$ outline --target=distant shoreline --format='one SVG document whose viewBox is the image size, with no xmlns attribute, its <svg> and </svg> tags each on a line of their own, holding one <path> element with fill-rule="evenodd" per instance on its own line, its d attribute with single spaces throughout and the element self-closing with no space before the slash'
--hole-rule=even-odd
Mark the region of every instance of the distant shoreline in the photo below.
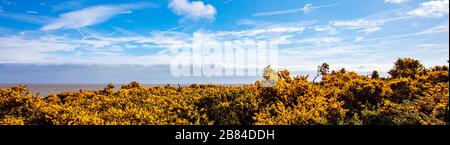
<svg viewBox="0 0 450 145">
<path fill-rule="evenodd" d="M 37 94 L 41 97 L 45 97 L 49 95 L 62 93 L 65 92 L 77 92 L 81 90 L 89 90 L 89 91 L 102 89 L 108 85 L 109 84 L 88 84 L 66 83 L 21 83 L 23 84 L 17 83 L 12 83 L 10 84 L 0 84 L 0 88 L 8 88 L 12 86 L 20 85 L 25 84 L 23 85 L 27 85 L 27 87 L 32 93 Z M 142 86 L 152 87 L 163 86 L 168 86 L 166 85 L 177 87 L 180 85 L 183 87 L 187 87 L 193 84 L 142 84 Z M 213 84 L 211 85 L 226 86 L 238 86 L 247 85 L 245 84 Z M 113 84 L 115 85 L 115 89 L 113 90 L 117 90 L 120 89 L 123 84 Z M 207 84 L 198 84 L 201 85 L 209 85 Z"/>
</svg>

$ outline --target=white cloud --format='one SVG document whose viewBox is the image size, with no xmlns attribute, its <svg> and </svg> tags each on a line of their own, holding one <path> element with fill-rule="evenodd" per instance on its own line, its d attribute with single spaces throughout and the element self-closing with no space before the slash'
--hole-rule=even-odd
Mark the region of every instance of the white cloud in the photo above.
<svg viewBox="0 0 450 145">
<path fill-rule="evenodd" d="M 381 28 L 381 27 L 374 26 L 372 27 L 368 27 L 362 30 L 363 32 L 370 33 L 376 32 L 382 29 Z"/>
<path fill-rule="evenodd" d="M 355 29 L 368 26 L 377 25 L 376 23 L 371 21 L 362 19 L 357 19 L 359 20 L 344 20 L 334 21 L 333 24 L 335 26 L 339 26 L 352 27 L 350 28 Z"/>
<path fill-rule="evenodd" d="M 412 37 L 422 36 L 429 35 L 437 34 L 442 33 L 447 33 L 448 35 L 449 29 L 448 23 L 440 25 L 430 28 L 417 32 L 409 33 L 394 35 L 385 36 L 381 37 L 371 38 L 365 38 L 361 41 L 370 42 L 383 42 L 387 40 L 398 39 L 402 39 Z"/>
<path fill-rule="evenodd" d="M 216 35 L 220 36 L 224 36 L 243 37 L 253 37 L 259 35 L 269 34 L 273 34 L 292 33 L 296 33 L 304 31 L 305 27 L 300 26 L 296 27 L 292 26 L 293 27 L 287 27 L 277 26 L 279 27 L 274 27 L 262 28 L 246 30 L 238 31 L 221 31 L 216 33 Z"/>
<path fill-rule="evenodd" d="M 237 21 L 236 24 L 239 25 L 243 26 L 256 27 L 266 27 L 271 25 L 271 23 L 266 21 L 257 20 L 247 19 L 241 19 Z"/>
<path fill-rule="evenodd" d="M 407 12 L 407 14 L 415 16 L 426 17 L 441 17 L 445 15 L 449 14 L 449 0 L 434 0 L 430 1 L 421 3 L 421 6 L 418 8 L 411 11 Z"/>
<path fill-rule="evenodd" d="M 330 25 L 324 25 L 320 26 L 314 26 L 310 28 L 312 29 L 316 32 L 323 33 L 330 35 L 335 35 L 339 33 L 339 30 L 338 32 L 337 27 Z"/>
<path fill-rule="evenodd" d="M 72 10 L 79 9 L 83 8 L 83 6 L 86 1 L 87 0 L 66 0 L 68 1 L 61 2 L 58 4 L 53 5 L 49 5 L 52 9 L 52 11 L 68 11 Z M 43 3 L 40 4 L 43 6 L 47 6 L 47 4 Z"/>
<path fill-rule="evenodd" d="M 381 26 L 385 23 L 382 21 L 374 21 L 362 19 L 358 19 L 356 20 L 343 20 L 335 21 L 331 22 L 332 25 L 338 27 L 344 27 L 349 29 L 352 30 L 360 29 L 360 31 L 367 33 L 372 33 L 381 30 Z"/>
<path fill-rule="evenodd" d="M 420 44 L 416 46 L 416 49 L 419 49 L 425 51 L 438 51 L 447 50 L 448 52 L 449 44 L 442 44 L 430 43 L 428 44 Z"/>
<path fill-rule="evenodd" d="M 389 3 L 400 4 L 408 1 L 410 0 L 385 0 L 385 3 Z"/>
<path fill-rule="evenodd" d="M 40 37 L 35 39 L 27 39 L 23 37 L 19 36 L 11 36 L 9 37 L 0 37 L 0 43 L 2 44 L 0 47 L 0 62 L 5 63 L 37 63 L 41 62 L 48 61 L 48 53 L 62 51 L 70 51 L 76 47 L 72 43 L 65 41 L 63 37 L 55 36 Z"/>
<path fill-rule="evenodd" d="M 239 21 L 238 24 L 240 25 L 244 25 L 252 27 L 253 28 L 246 29 L 226 31 L 219 31 L 215 32 L 215 35 L 222 37 L 226 37 L 232 39 L 240 39 L 244 38 L 259 39 L 264 39 L 277 37 L 281 37 L 285 35 L 296 35 L 300 34 L 312 24 L 311 22 L 301 22 L 287 23 L 283 23 L 271 24 L 273 23 L 262 21 L 247 20 L 243 21 Z"/>
<path fill-rule="evenodd" d="M 313 5 L 309 3 L 305 5 L 303 9 L 303 13 L 306 14 L 310 13 L 312 10 L 316 8 L 317 7 L 313 7 Z"/>
<path fill-rule="evenodd" d="M 323 37 L 319 38 L 309 38 L 297 41 L 299 42 L 297 43 L 307 43 L 322 44 L 333 43 L 337 43 L 342 42 L 342 38 L 338 37 Z"/>
<path fill-rule="evenodd" d="M 430 34 L 443 33 L 447 33 L 448 35 L 449 29 L 449 25 L 447 22 L 446 24 L 440 25 L 424 30 L 414 34 L 417 35 L 425 35 Z"/>
<path fill-rule="evenodd" d="M 134 12 L 129 10 L 127 11 L 120 12 L 120 14 L 132 14 Z"/>
<path fill-rule="evenodd" d="M 80 39 L 67 36 L 45 35 L 34 36 L 20 35 L 12 35 L 0 36 L 0 63 L 36 63 L 57 64 L 61 63 L 76 64 L 151 64 L 166 64 L 170 62 L 165 60 L 170 60 L 174 57 L 166 53 L 159 53 L 155 54 L 154 52 L 142 53 L 137 56 L 127 54 L 128 50 L 132 49 L 136 50 L 141 49 L 156 49 L 156 52 L 167 50 L 191 47 L 191 35 L 179 32 L 154 32 L 150 35 L 146 36 L 121 37 L 105 36 L 93 36 L 86 39 Z"/>
<path fill-rule="evenodd" d="M 0 17 L 2 17 L 18 21 L 30 23 L 37 24 L 45 24 L 49 22 L 54 20 L 54 18 L 46 16 L 32 15 L 31 14 L 17 13 L 4 11 L 2 12 L 0 8 Z"/>
<path fill-rule="evenodd" d="M 31 14 L 38 14 L 38 12 L 34 11 L 26 11 L 26 13 Z"/>
<path fill-rule="evenodd" d="M 201 1 L 196 1 L 190 2 L 187 0 L 170 0 L 168 7 L 176 14 L 182 16 L 187 19 L 196 20 L 204 18 L 205 19 L 215 19 L 215 17 L 217 13 L 216 8 L 210 4 L 205 4 Z"/>
<path fill-rule="evenodd" d="M 303 12 L 304 14 L 308 14 L 309 13 L 315 9 L 325 8 L 327 7 L 331 7 L 339 4 L 324 5 L 318 6 L 313 6 L 312 4 L 308 3 L 302 8 L 292 9 L 284 10 L 274 11 L 266 12 L 254 13 L 253 16 L 268 16 L 277 15 L 288 14 L 292 13 Z"/>
<path fill-rule="evenodd" d="M 130 11 L 132 9 L 136 9 L 140 8 L 145 7 L 145 5 L 129 4 L 125 4 L 123 5 L 106 5 L 94 6 L 66 13 L 60 15 L 58 19 L 49 24 L 43 26 L 40 30 L 46 30 L 69 29 L 75 29 L 93 25 L 101 23 L 109 19 L 118 14 Z"/>
<path fill-rule="evenodd" d="M 364 40 L 366 38 L 364 37 L 356 37 L 355 40 L 355 42 L 360 42 Z"/>
<path fill-rule="evenodd" d="M 312 4 L 307 4 L 302 8 L 301 8 L 285 10 L 276 11 L 266 12 L 256 13 L 252 15 L 255 16 L 268 16 L 277 15 L 293 13 L 300 12 L 304 12 L 302 13 L 306 14 L 312 11 Z"/>
<path fill-rule="evenodd" d="M 414 18 L 413 16 L 405 15 L 404 16 L 404 11 L 401 11 L 397 9 L 393 10 L 391 10 L 385 11 L 357 19 L 343 20 L 338 20 L 330 21 L 329 20 L 328 25 L 316 26 L 314 27 L 316 32 L 329 32 L 332 34 L 340 33 L 342 29 L 343 30 L 349 30 L 354 31 L 363 32 L 367 34 L 373 33 L 382 30 L 383 26 L 387 25 L 394 22 L 401 21 L 409 19 Z"/>
</svg>

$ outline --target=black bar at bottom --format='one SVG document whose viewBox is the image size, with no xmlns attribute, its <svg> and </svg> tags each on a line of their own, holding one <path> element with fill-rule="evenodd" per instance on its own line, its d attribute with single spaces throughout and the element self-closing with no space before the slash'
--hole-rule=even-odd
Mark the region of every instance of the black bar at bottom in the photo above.
<svg viewBox="0 0 450 145">
<path fill-rule="evenodd" d="M 350 143 L 355 139 L 368 141 L 365 143 L 385 143 L 387 139 L 391 142 L 399 141 L 399 143 L 414 142 L 421 139 L 435 139 L 435 141 L 446 138 L 444 131 L 447 132 L 449 126 L 0 126 L 0 134 L 3 140 L 7 140 L 16 137 L 25 138 L 22 140 L 15 140 L 14 142 L 19 143 L 20 141 L 33 140 L 51 143 L 56 138 L 72 143 L 94 143 L 92 142 L 105 143 L 143 144 L 144 143 L 153 144 L 157 143 L 161 144 L 296 144 L 296 142 L 312 141 L 316 143 Z"/>
</svg>

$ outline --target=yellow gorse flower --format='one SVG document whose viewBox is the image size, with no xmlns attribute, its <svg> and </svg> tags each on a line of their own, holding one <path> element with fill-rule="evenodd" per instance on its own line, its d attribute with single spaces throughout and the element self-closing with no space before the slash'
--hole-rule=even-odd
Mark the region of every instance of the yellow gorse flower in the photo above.
<svg viewBox="0 0 450 145">
<path fill-rule="evenodd" d="M 29 124 L 46 125 L 214 125 L 225 125 L 229 124 L 240 125 L 308 125 L 323 124 L 327 125 L 396 124 L 416 124 L 431 125 L 444 124 L 448 123 L 449 75 L 448 66 L 437 66 L 427 69 L 419 61 L 407 58 L 397 60 L 393 69 L 389 71 L 390 77 L 380 77 L 376 70 L 371 76 L 362 75 L 342 69 L 337 71 L 329 71 L 329 65 L 325 63 L 318 69 L 318 75 L 322 76 L 320 81 L 309 81 L 307 76 L 291 76 L 288 70 L 275 71 L 269 67 L 265 68 L 263 78 L 267 82 L 274 81 L 274 86 L 264 87 L 259 80 L 254 85 L 236 86 L 194 85 L 186 87 L 177 87 L 167 86 L 149 87 L 143 86 L 136 82 L 121 86 L 119 90 L 113 92 L 114 85 L 109 85 L 100 90 L 92 91 L 67 92 L 55 95 L 50 95 L 42 98 L 33 94 L 23 85 L 0 89 L 0 125 L 25 125 Z"/>
</svg>

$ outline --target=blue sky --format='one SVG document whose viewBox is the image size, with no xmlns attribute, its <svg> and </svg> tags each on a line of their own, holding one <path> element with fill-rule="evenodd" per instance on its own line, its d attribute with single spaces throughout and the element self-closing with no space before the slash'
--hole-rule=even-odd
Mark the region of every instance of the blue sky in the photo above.
<svg viewBox="0 0 450 145">
<path fill-rule="evenodd" d="M 344 68 L 360 72 L 369 72 L 373 70 L 386 71 L 392 68 L 393 61 L 400 57 L 409 57 L 419 59 L 427 66 L 446 64 L 449 57 L 449 15 L 449 0 L 443 0 L 244 0 L 205 0 L 201 1 L 183 0 L 160 0 L 146 1 L 124 0 L 119 1 L 93 0 L 62 1 L 40 0 L 33 1 L 25 0 L 0 0 L 0 65 L 14 66 L 25 65 L 37 65 L 41 66 L 56 65 L 79 65 L 83 66 L 96 65 L 137 65 L 155 68 L 169 64 L 173 56 L 169 50 L 191 47 L 193 33 L 198 32 L 218 35 L 222 38 L 216 40 L 254 39 L 258 40 L 267 36 L 277 36 L 280 42 L 279 59 L 280 67 L 299 72 L 315 71 L 317 65 L 326 62 L 330 64 L 332 69 Z M 47 82 L 41 78 L 31 76 L 34 70 L 27 73 L 20 73 L 1 70 L 2 82 Z M 173 83 L 181 80 L 174 78 L 172 79 L 162 79 L 161 83 Z M 107 77 L 94 82 L 113 82 L 117 79 Z M 48 82 L 59 82 L 51 80 L 52 73 L 47 72 Z M 89 70 L 93 73 L 99 74 L 99 70 Z M 79 82 L 91 82 L 87 79 Z M 119 82 L 127 82 L 122 78 Z M 13 74 L 15 79 L 9 79 Z"/>
</svg>

